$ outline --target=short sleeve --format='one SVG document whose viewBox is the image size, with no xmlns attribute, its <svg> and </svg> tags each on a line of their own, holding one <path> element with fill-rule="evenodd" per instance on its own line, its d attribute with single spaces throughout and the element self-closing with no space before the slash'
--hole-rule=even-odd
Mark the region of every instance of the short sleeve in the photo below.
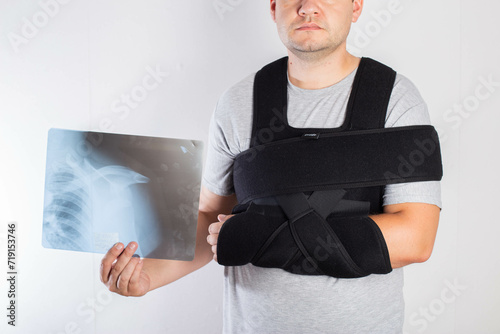
<svg viewBox="0 0 500 334">
<path fill-rule="evenodd" d="M 212 115 L 209 128 L 209 135 L 207 155 L 202 181 L 203 185 L 209 190 L 217 195 L 224 196 L 230 195 L 235 192 L 232 185 L 232 170 L 234 157 L 230 152 L 220 121 L 217 117 L 217 108 Z"/>
<path fill-rule="evenodd" d="M 414 84 L 408 79 L 398 73 L 389 104 L 386 121 L 386 127 L 395 127 L 415 125 L 430 125 L 430 118 L 428 108 Z M 415 182 L 386 185 L 383 197 L 383 205 L 398 204 L 408 202 L 416 202 L 432 204 L 442 208 L 441 195 L 441 188 L 440 181 L 428 181 L 424 182 Z"/>
<path fill-rule="evenodd" d="M 243 151 L 249 148 L 252 124 L 253 90 L 254 73 L 247 77 L 224 92 L 219 100 L 211 118 L 209 129 L 209 135 L 207 153 L 202 181 L 202 183 L 207 189 L 220 196 L 227 196 L 234 193 L 233 176 L 233 170 L 234 160 L 237 155 Z"/>
</svg>

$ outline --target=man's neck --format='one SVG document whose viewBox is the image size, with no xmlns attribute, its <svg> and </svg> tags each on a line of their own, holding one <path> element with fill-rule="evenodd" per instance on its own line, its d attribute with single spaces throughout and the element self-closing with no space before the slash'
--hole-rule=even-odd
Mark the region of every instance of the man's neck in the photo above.
<svg viewBox="0 0 500 334">
<path fill-rule="evenodd" d="M 288 73 L 290 82 L 296 86 L 305 89 L 321 89 L 335 84 L 343 79 L 358 67 L 360 59 L 345 52 L 333 53 L 319 59 L 304 59 L 304 57 L 299 57 L 291 52 L 288 52 L 289 56 L 288 65 Z"/>
</svg>

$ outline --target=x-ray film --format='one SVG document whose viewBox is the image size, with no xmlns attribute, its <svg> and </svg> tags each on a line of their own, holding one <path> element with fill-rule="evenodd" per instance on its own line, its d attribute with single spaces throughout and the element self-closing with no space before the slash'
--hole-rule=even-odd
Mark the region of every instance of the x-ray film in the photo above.
<svg viewBox="0 0 500 334">
<path fill-rule="evenodd" d="M 136 252 L 139 256 L 149 258 L 181 260 L 192 260 L 194 256 L 202 166 L 203 145 L 201 141 L 77 131 L 58 129 L 50 129 L 48 138 L 43 219 L 42 244 L 45 248 L 100 253 L 106 253 L 118 240 L 126 245 L 129 241 L 137 241 L 139 246 Z"/>
</svg>

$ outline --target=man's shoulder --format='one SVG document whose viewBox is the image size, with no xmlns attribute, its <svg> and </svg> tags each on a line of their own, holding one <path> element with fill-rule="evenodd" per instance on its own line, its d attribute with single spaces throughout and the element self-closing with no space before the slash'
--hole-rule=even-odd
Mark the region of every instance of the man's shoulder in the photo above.
<svg viewBox="0 0 500 334">
<path fill-rule="evenodd" d="M 404 75 L 399 72 L 396 72 L 395 82 L 394 83 L 391 98 L 393 103 L 395 100 L 404 99 L 406 103 L 416 105 L 422 103 L 423 99 L 418 90 L 416 86 L 408 77 Z M 392 70 L 390 66 L 375 59 L 371 59 L 378 62 Z"/>
<path fill-rule="evenodd" d="M 253 100 L 253 90 L 255 78 L 257 72 L 272 64 L 278 62 L 284 58 L 280 58 L 265 64 L 261 65 L 255 70 L 245 77 L 236 83 L 231 86 L 223 92 L 219 100 L 219 103 L 226 104 L 230 104 L 239 103 L 242 101 L 248 102 Z"/>
<path fill-rule="evenodd" d="M 422 103 L 424 101 L 416 85 L 409 78 L 402 74 L 397 73 L 396 78 L 394 85 L 393 92 L 393 98 L 403 98 L 410 104 L 416 105 Z"/>
<path fill-rule="evenodd" d="M 224 129 L 225 136 L 232 138 L 237 142 L 246 143 L 246 138 L 250 136 L 253 113 L 252 114 L 253 100 L 253 85 L 255 74 L 254 72 L 227 89 L 223 92 L 218 101 L 213 116 L 214 122 L 219 125 L 219 129 Z"/>
<path fill-rule="evenodd" d="M 255 73 L 251 73 L 251 74 L 247 76 L 238 82 L 234 84 L 224 91 L 219 100 L 219 104 L 228 105 L 240 104 L 244 101 L 245 102 L 251 101 L 252 97 L 253 87 L 255 77 Z"/>
<path fill-rule="evenodd" d="M 415 84 L 408 78 L 402 74 L 398 73 L 396 77 L 387 112 L 386 123 L 386 127 L 412 125 L 419 125 L 430 124 L 430 119 L 426 103 Z"/>
</svg>

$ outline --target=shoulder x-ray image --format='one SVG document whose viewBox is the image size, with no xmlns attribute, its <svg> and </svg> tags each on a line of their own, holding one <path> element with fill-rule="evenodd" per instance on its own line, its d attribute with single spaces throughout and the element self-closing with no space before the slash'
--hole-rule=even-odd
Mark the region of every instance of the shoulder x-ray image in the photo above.
<svg viewBox="0 0 500 334">
<path fill-rule="evenodd" d="M 201 141 L 77 131 L 58 129 L 50 129 L 48 139 L 43 220 L 42 245 L 47 248 L 76 251 L 105 253 L 115 243 L 119 241 L 126 244 L 131 241 L 138 241 L 139 247 L 136 253 L 141 257 L 182 260 L 192 260 L 194 255 L 199 196 L 201 180 L 203 146 Z"/>
</svg>

